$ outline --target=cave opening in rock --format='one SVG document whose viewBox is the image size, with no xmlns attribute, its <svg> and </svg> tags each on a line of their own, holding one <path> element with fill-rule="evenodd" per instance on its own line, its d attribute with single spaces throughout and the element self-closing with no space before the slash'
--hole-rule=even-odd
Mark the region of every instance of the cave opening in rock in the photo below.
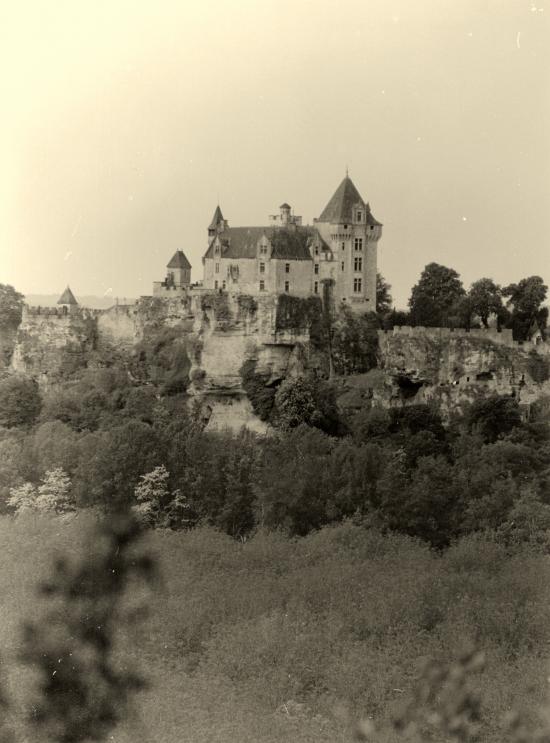
<svg viewBox="0 0 550 743">
<path fill-rule="evenodd" d="M 482 372 L 477 374 L 476 376 L 476 380 L 479 381 L 489 381 L 494 379 L 494 377 L 492 371 L 485 371 L 487 372 Z"/>
<path fill-rule="evenodd" d="M 402 397 L 404 399 L 409 399 L 415 396 L 423 385 L 423 381 L 416 381 L 405 375 L 399 375 L 396 380 Z"/>
</svg>

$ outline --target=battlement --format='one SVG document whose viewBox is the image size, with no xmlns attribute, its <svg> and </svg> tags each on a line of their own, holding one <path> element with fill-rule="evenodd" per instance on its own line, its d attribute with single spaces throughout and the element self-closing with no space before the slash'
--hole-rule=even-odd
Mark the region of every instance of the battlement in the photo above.
<svg viewBox="0 0 550 743">
<path fill-rule="evenodd" d="M 460 338 L 485 340 L 495 344 L 509 348 L 519 348 L 525 351 L 536 350 L 539 354 L 550 355 L 550 345 L 540 339 L 533 341 L 517 341 L 513 339 L 513 331 L 509 329 L 483 328 L 474 329 L 412 326 L 396 326 L 392 329 L 379 331 L 381 338 L 395 336 L 402 336 L 414 339 L 428 339 L 446 341 Z"/>
<path fill-rule="evenodd" d="M 42 318 L 49 320 L 57 320 L 55 319 L 66 320 L 71 318 L 88 319 L 93 319 L 105 310 L 94 309 L 77 306 L 39 306 L 23 305 L 22 321 L 23 323 L 31 318 L 35 319 Z"/>
</svg>

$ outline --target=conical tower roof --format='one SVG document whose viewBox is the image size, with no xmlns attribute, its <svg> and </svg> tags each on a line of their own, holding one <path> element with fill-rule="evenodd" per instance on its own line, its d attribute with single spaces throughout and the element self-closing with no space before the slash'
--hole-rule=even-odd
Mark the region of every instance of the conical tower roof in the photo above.
<svg viewBox="0 0 550 743">
<path fill-rule="evenodd" d="M 76 299 L 69 286 L 68 285 L 64 291 L 59 299 L 58 298 L 57 304 L 66 305 L 79 305 Z"/>
<path fill-rule="evenodd" d="M 182 250 L 177 250 L 172 258 L 167 265 L 167 268 L 172 268 L 191 269 L 191 265 Z"/>
<path fill-rule="evenodd" d="M 347 175 L 340 184 L 317 221 L 323 222 L 338 223 L 352 222 L 352 211 L 353 207 L 360 203 L 365 208 L 365 203 L 351 179 Z"/>
<path fill-rule="evenodd" d="M 208 229 L 215 229 L 218 225 L 224 221 L 223 215 L 221 209 L 219 205 L 217 205 L 216 209 L 213 216 L 211 223 Z"/>
</svg>

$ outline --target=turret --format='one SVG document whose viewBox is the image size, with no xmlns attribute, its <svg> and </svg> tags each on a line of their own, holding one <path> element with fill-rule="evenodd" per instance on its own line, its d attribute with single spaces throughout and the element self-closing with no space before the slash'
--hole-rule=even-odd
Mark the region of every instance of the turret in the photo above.
<svg viewBox="0 0 550 743">
<path fill-rule="evenodd" d="M 66 288 L 56 303 L 61 306 L 64 313 L 68 312 L 73 308 L 78 306 L 78 303 L 68 284 Z"/>
<path fill-rule="evenodd" d="M 211 222 L 208 228 L 208 234 L 209 240 L 215 236 L 219 232 L 223 231 L 227 225 L 227 222 L 224 218 L 221 209 L 219 205 L 217 205 Z"/>
</svg>

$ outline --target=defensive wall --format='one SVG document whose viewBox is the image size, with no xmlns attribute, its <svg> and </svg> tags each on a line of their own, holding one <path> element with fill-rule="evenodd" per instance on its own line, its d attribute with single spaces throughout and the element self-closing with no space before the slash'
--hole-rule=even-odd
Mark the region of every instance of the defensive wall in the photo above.
<svg viewBox="0 0 550 743">
<path fill-rule="evenodd" d="M 513 339 L 513 331 L 509 329 L 486 328 L 472 329 L 413 326 L 396 326 L 392 329 L 380 331 L 381 336 L 403 336 L 413 338 L 427 338 L 435 340 L 449 340 L 461 338 L 479 339 L 491 341 L 493 343 L 511 348 L 518 348 L 528 351 L 533 348 L 542 353 L 550 351 L 550 345 L 541 340 L 525 341 L 517 341 Z"/>
</svg>

